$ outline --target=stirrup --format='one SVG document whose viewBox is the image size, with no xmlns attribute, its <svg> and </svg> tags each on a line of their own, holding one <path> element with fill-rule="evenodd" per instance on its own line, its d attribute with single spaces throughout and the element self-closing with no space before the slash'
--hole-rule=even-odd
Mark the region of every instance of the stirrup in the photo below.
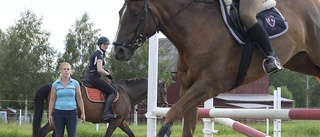
<svg viewBox="0 0 320 137">
<path fill-rule="evenodd" d="M 117 114 L 113 114 L 109 113 L 108 114 L 104 114 L 103 119 L 105 121 L 106 121 L 112 118 L 117 118 Z"/>
<path fill-rule="evenodd" d="M 272 56 L 267 56 L 266 59 L 264 59 L 262 63 L 263 69 L 267 75 L 270 75 L 279 71 L 283 69 L 282 65 L 281 65 L 279 60 L 276 57 Z"/>
</svg>

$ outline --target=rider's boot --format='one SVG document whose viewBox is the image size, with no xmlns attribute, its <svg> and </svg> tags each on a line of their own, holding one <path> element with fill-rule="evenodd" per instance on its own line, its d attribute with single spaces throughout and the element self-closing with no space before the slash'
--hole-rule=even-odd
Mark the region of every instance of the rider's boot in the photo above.
<svg viewBox="0 0 320 137">
<path fill-rule="evenodd" d="M 248 31 L 248 35 L 251 40 L 257 43 L 262 52 L 264 56 L 264 59 L 262 64 L 263 68 L 267 75 L 270 75 L 278 71 L 283 69 L 283 68 L 278 58 L 273 51 L 271 45 L 268 35 L 266 31 L 263 27 L 264 26 L 260 25 L 257 21 L 257 23 L 251 27 Z"/>
<path fill-rule="evenodd" d="M 117 114 L 112 114 L 111 112 L 111 108 L 113 101 L 115 97 L 115 95 L 113 94 L 111 94 L 106 98 L 105 105 L 103 119 L 104 121 L 105 119 L 105 121 L 110 119 L 111 118 L 116 118 L 117 116 Z"/>
</svg>

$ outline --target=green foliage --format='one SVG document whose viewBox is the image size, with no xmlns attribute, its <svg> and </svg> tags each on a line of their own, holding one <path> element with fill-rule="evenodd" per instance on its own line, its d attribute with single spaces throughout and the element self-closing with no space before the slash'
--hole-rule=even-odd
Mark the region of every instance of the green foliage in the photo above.
<svg viewBox="0 0 320 137">
<path fill-rule="evenodd" d="M 309 107 L 320 107 L 320 103 L 318 98 L 320 97 L 319 94 L 319 84 L 313 78 L 309 78 L 309 90 L 307 90 L 307 76 L 300 73 L 295 72 L 285 69 L 275 74 L 270 76 L 270 85 L 274 86 L 275 87 L 281 87 L 285 86 L 292 94 L 292 99 L 295 100 L 296 106 L 297 107 L 301 108 L 302 107 L 306 107 L 307 94 L 310 98 L 311 97 L 309 101 Z M 311 106 L 310 104 L 311 101 Z"/>
<path fill-rule="evenodd" d="M 109 58 L 105 59 L 107 60 L 107 66 L 106 64 L 107 69 L 111 72 L 112 75 L 115 80 L 125 79 L 138 78 L 140 77 L 147 78 L 148 74 L 148 46 L 146 45 L 147 41 L 145 44 L 138 49 L 130 60 L 126 62 L 124 61 L 116 61 L 114 57 L 109 55 Z"/>
<path fill-rule="evenodd" d="M 48 76 L 52 75 L 53 65 L 53 61 L 56 51 L 49 46 L 49 39 L 50 33 L 45 30 L 41 29 L 42 22 L 42 18 L 37 18 L 35 14 L 30 11 L 25 11 L 27 12 L 22 13 L 16 24 L 8 28 L 5 37 L 1 36 L 1 51 L 3 51 L 4 49 L 5 53 L 0 56 L 6 56 L 6 58 L 1 60 L 1 65 L 4 69 L 1 73 L 0 91 L 1 97 L 5 97 L 6 100 L 25 100 L 26 98 L 30 100 L 33 99 L 33 96 L 36 89 L 47 82 L 51 82 Z M 5 102 L 0 105 L 3 107 L 10 106 L 14 108 L 24 108 L 24 103 L 11 102 L 7 103 Z M 31 103 L 28 107 L 32 107 Z M 36 78 L 38 80 L 33 80 Z"/>
<path fill-rule="evenodd" d="M 97 45 L 97 40 L 99 36 L 98 34 L 100 30 L 101 29 L 94 29 L 94 23 L 89 23 L 90 18 L 89 17 L 87 13 L 84 13 L 81 18 L 76 20 L 74 25 L 70 28 L 68 33 L 66 36 L 65 40 L 66 44 L 65 51 L 62 55 L 60 55 L 58 59 L 58 63 L 60 64 L 63 62 L 69 62 L 72 66 L 73 70 L 73 74 L 72 77 L 77 80 L 82 80 L 87 72 L 88 71 L 90 54 L 91 55 L 96 49 Z M 58 64 L 56 70 L 58 73 L 59 69 L 59 65 Z"/>
<path fill-rule="evenodd" d="M 281 89 L 281 96 L 282 98 L 293 99 L 292 97 L 292 93 L 290 92 L 286 86 L 282 86 Z M 269 94 L 273 95 L 274 91 L 274 90 L 278 90 L 273 86 L 270 86 L 269 89 Z"/>
<path fill-rule="evenodd" d="M 318 127 L 320 121 L 304 121 L 298 120 L 300 121 L 282 121 L 282 136 L 287 137 L 316 137 L 320 135 L 320 130 Z M 32 124 L 23 124 L 20 126 L 17 124 L 0 124 L 0 137 L 30 137 L 32 134 Z M 96 125 L 88 122 L 83 123 L 78 123 L 77 128 L 77 137 L 103 137 L 106 131 L 106 124 L 99 124 L 98 132 L 96 129 Z M 215 130 L 218 130 L 218 134 L 213 135 L 215 136 L 222 137 L 245 137 L 245 136 L 229 128 L 215 122 Z M 137 137 L 146 137 L 147 129 L 147 125 L 143 124 L 136 126 L 134 124 L 130 124 L 129 126 Z M 171 129 L 172 133 L 171 134 L 172 137 L 178 137 L 182 136 L 182 127 L 181 123 L 175 122 Z M 262 122 L 248 123 L 247 122 L 243 123 L 253 128 L 265 133 L 266 131 L 266 123 Z M 196 137 L 200 137 L 204 136 L 202 131 L 204 127 L 203 123 L 198 122 L 194 135 Z M 113 137 L 128 137 L 120 128 L 117 128 L 112 136 Z M 273 136 L 273 125 L 270 121 L 269 134 L 271 136 Z M 157 124 L 157 130 L 158 132 L 162 124 Z M 50 132 L 47 136 L 51 136 L 53 132 Z M 64 135 L 67 136 L 66 130 Z"/>
<path fill-rule="evenodd" d="M 6 56 L 7 50 L 5 46 L 4 47 L 5 41 L 5 35 L 6 35 L 0 28 L 0 72 L 3 72 L 5 67 L 2 64 L 6 58 L 7 54 Z M 0 76 L 0 81 L 2 81 L 2 80 Z"/>
<path fill-rule="evenodd" d="M 149 49 L 148 42 L 147 40 L 140 48 L 136 50 L 134 55 L 131 60 L 127 61 L 128 62 L 121 61 L 117 61 L 112 57 L 107 58 L 107 67 L 111 72 L 113 78 L 117 80 L 122 79 L 127 79 L 143 77 L 146 78 L 148 77 L 148 53 Z M 171 72 L 170 68 L 166 67 L 171 63 L 171 60 L 161 61 L 159 59 L 158 68 L 158 79 L 166 81 L 166 86 L 168 86 L 174 82 L 172 79 L 173 75 Z M 160 50 L 158 55 L 162 56 L 165 55 L 165 52 Z"/>
<path fill-rule="evenodd" d="M 74 74 L 71 76 L 80 81 L 87 72 L 90 56 L 97 48 L 97 40 L 99 36 L 100 29 L 94 29 L 94 23 L 90 23 L 88 14 L 84 13 L 80 19 L 76 19 L 75 24 L 71 26 L 65 38 L 65 50 L 63 53 L 59 53 L 53 48 L 49 46 L 49 41 L 50 33 L 42 28 L 42 17 L 38 18 L 35 14 L 30 11 L 22 12 L 18 20 L 5 31 L 0 30 L 0 82 L 0 100 L 19 100 L 24 102 L 1 102 L 0 106 L 4 108 L 9 106 L 15 109 L 24 108 L 25 104 L 24 100 L 27 98 L 30 102 L 34 97 L 34 95 L 38 88 L 47 83 L 52 83 L 58 76 L 58 70 L 60 63 L 67 61 L 72 65 Z M 107 62 L 108 68 L 115 79 L 126 79 L 142 77 L 147 77 L 148 73 L 148 48 L 147 43 L 139 49 L 133 59 L 128 62 L 119 62 L 114 60 L 114 58 L 109 58 Z M 170 62 L 170 60 L 159 62 L 158 76 L 160 80 L 165 80 L 168 87 L 173 81 L 171 72 L 167 67 Z M 28 102 L 28 108 L 33 110 L 33 104 Z M 159 51 L 159 55 L 164 55 L 164 51 Z"/>
<path fill-rule="evenodd" d="M 286 86 L 282 86 L 281 89 L 281 97 L 283 98 L 292 99 L 293 100 L 292 94 Z M 273 86 L 269 86 L 269 94 L 274 95 L 274 90 L 278 90 Z M 296 106 L 294 101 L 293 103 L 293 107 L 295 107 Z"/>
</svg>

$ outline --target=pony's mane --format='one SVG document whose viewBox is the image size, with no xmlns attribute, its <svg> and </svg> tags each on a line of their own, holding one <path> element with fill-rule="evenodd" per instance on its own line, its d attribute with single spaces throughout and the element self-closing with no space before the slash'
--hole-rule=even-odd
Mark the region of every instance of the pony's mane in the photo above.
<svg viewBox="0 0 320 137">
<path fill-rule="evenodd" d="M 119 81 L 125 82 L 129 82 L 143 80 L 147 80 L 147 78 L 135 78 L 131 79 L 122 79 Z"/>
</svg>

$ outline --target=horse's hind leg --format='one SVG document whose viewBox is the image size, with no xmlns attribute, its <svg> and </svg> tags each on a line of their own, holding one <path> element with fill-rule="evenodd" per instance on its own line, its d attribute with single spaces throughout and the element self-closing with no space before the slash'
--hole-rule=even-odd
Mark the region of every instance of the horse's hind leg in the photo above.
<svg viewBox="0 0 320 137">
<path fill-rule="evenodd" d="M 129 127 L 127 123 L 124 121 L 123 122 L 119 127 L 122 131 L 123 131 L 130 137 L 135 137 L 135 136 L 133 132 Z"/>
<path fill-rule="evenodd" d="M 184 116 L 183 131 L 183 135 L 181 136 L 186 137 L 188 137 L 194 135 L 194 130 L 195 132 L 196 125 L 198 118 L 198 112 L 197 114 L 198 110 L 197 112 L 198 109 L 196 108 L 192 108 L 192 111 L 190 108 L 190 111 L 185 115 Z"/>
<path fill-rule="evenodd" d="M 298 72 L 303 74 L 315 76 L 319 78 L 320 76 L 320 67 L 314 64 L 311 60 L 306 52 L 301 52 L 299 53 L 298 53 L 294 56 L 285 64 L 284 63 L 284 67 L 290 69 L 290 70 Z"/>
</svg>

